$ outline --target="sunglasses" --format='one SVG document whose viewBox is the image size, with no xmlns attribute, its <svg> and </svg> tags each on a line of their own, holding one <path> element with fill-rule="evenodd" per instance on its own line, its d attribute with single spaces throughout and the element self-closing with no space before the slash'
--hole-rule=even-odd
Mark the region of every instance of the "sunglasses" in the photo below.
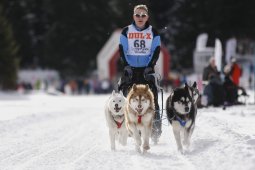
<svg viewBox="0 0 255 170">
<path fill-rule="evenodd" d="M 147 14 L 134 14 L 135 17 L 140 18 L 140 17 L 143 18 L 147 17 Z"/>
</svg>

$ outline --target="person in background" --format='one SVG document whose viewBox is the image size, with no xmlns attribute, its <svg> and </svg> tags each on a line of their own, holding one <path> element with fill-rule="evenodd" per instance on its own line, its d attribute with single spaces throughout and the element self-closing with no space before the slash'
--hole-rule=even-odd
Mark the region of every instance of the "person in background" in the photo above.
<svg viewBox="0 0 255 170">
<path fill-rule="evenodd" d="M 213 77 L 219 81 L 219 82 L 221 81 L 219 73 L 215 64 L 215 60 L 214 56 L 212 56 L 209 61 L 209 62 L 208 66 L 204 68 L 203 73 L 203 81 L 207 81 L 206 82 L 208 85 L 208 81 Z"/>
<path fill-rule="evenodd" d="M 254 68 L 253 63 L 250 63 L 249 70 L 249 77 L 248 81 L 249 85 L 249 88 L 252 89 L 252 81 L 255 81 L 253 80 L 253 76 Z"/>
<path fill-rule="evenodd" d="M 206 96 L 206 106 L 211 105 L 215 106 L 219 106 L 224 104 L 224 98 L 225 96 L 222 82 L 220 76 L 220 74 L 215 64 L 215 58 L 213 57 L 211 57 L 209 61 L 209 65 L 203 69 L 203 80 L 205 87 L 204 86 L 203 96 Z"/>
<path fill-rule="evenodd" d="M 118 85 L 118 90 L 121 90 L 126 97 L 129 90 L 133 84 L 148 84 L 154 95 L 155 109 L 155 116 L 153 126 L 152 135 L 152 139 L 156 142 L 161 134 L 161 124 L 158 100 L 158 85 L 156 80 L 155 82 L 155 78 L 150 76 L 155 73 L 154 68 L 159 57 L 161 41 L 160 40 L 160 36 L 156 30 L 149 23 L 149 16 L 148 9 L 146 5 L 138 5 L 134 7 L 133 14 L 133 23 L 123 28 L 120 38 L 119 50 L 121 59 L 124 66 L 123 74 Z"/>
<path fill-rule="evenodd" d="M 237 58 L 233 57 L 231 59 L 231 65 L 232 63 L 231 70 L 231 77 L 236 86 L 239 86 L 239 82 L 240 78 L 242 75 L 242 71 L 241 67 L 237 64 L 236 59 Z"/>
<path fill-rule="evenodd" d="M 232 105 L 236 103 L 237 103 L 238 99 L 238 89 L 236 85 L 232 80 L 231 76 L 230 72 L 231 74 L 231 67 L 230 65 L 226 65 L 224 68 L 224 72 L 225 78 L 224 76 L 224 81 L 223 85 L 225 93 L 225 99 L 226 105 Z"/>
<path fill-rule="evenodd" d="M 238 101 L 238 97 L 242 95 L 243 96 L 248 96 L 245 89 L 242 87 L 235 84 L 231 76 L 231 65 L 226 65 L 224 68 L 224 74 L 225 76 L 223 85 L 225 92 L 225 105 L 231 105 L 244 104 Z M 241 92 L 239 96 L 238 91 L 242 91 Z"/>
</svg>

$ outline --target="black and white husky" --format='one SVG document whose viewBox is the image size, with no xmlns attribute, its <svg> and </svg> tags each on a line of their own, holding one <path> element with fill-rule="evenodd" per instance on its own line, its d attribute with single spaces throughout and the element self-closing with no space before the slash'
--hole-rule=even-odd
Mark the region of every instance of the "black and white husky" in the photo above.
<svg viewBox="0 0 255 170">
<path fill-rule="evenodd" d="M 196 82 L 191 86 L 187 85 L 186 83 L 184 87 L 177 88 L 173 90 L 173 91 L 167 99 L 166 104 L 166 111 L 168 120 L 172 126 L 174 134 L 178 149 L 182 154 L 183 152 L 183 145 L 189 147 L 190 143 L 190 139 L 194 129 L 195 125 L 195 120 L 197 113 L 197 100 L 199 96 L 199 91 L 198 91 Z"/>
<path fill-rule="evenodd" d="M 107 101 L 105 105 L 105 114 L 107 125 L 109 128 L 109 134 L 111 145 L 111 150 L 115 150 L 115 140 L 118 140 L 120 144 L 125 145 L 126 145 L 127 142 L 128 132 L 126 128 L 125 121 L 124 110 L 126 103 L 126 98 L 124 97 L 122 92 L 118 93 L 113 90 L 112 94 L 111 95 Z"/>
</svg>

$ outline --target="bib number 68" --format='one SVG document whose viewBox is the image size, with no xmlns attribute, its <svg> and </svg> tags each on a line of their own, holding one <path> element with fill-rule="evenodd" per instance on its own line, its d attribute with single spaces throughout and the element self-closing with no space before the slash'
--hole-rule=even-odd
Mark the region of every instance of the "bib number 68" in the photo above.
<svg viewBox="0 0 255 170">
<path fill-rule="evenodd" d="M 139 48 L 145 48 L 145 40 L 135 40 L 134 43 L 134 47 L 139 47 L 137 48 L 141 47 Z"/>
</svg>

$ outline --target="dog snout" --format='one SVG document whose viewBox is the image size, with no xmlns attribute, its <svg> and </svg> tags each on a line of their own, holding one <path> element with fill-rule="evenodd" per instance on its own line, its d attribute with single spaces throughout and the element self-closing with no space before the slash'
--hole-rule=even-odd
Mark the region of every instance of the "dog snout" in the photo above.
<svg viewBox="0 0 255 170">
<path fill-rule="evenodd" d="M 115 107 L 118 107 L 118 104 L 115 104 Z"/>
<path fill-rule="evenodd" d="M 186 106 L 185 108 L 185 112 L 188 112 L 189 111 L 189 107 Z"/>
<path fill-rule="evenodd" d="M 138 105 L 138 108 L 141 108 L 142 106 L 143 105 Z"/>
</svg>

